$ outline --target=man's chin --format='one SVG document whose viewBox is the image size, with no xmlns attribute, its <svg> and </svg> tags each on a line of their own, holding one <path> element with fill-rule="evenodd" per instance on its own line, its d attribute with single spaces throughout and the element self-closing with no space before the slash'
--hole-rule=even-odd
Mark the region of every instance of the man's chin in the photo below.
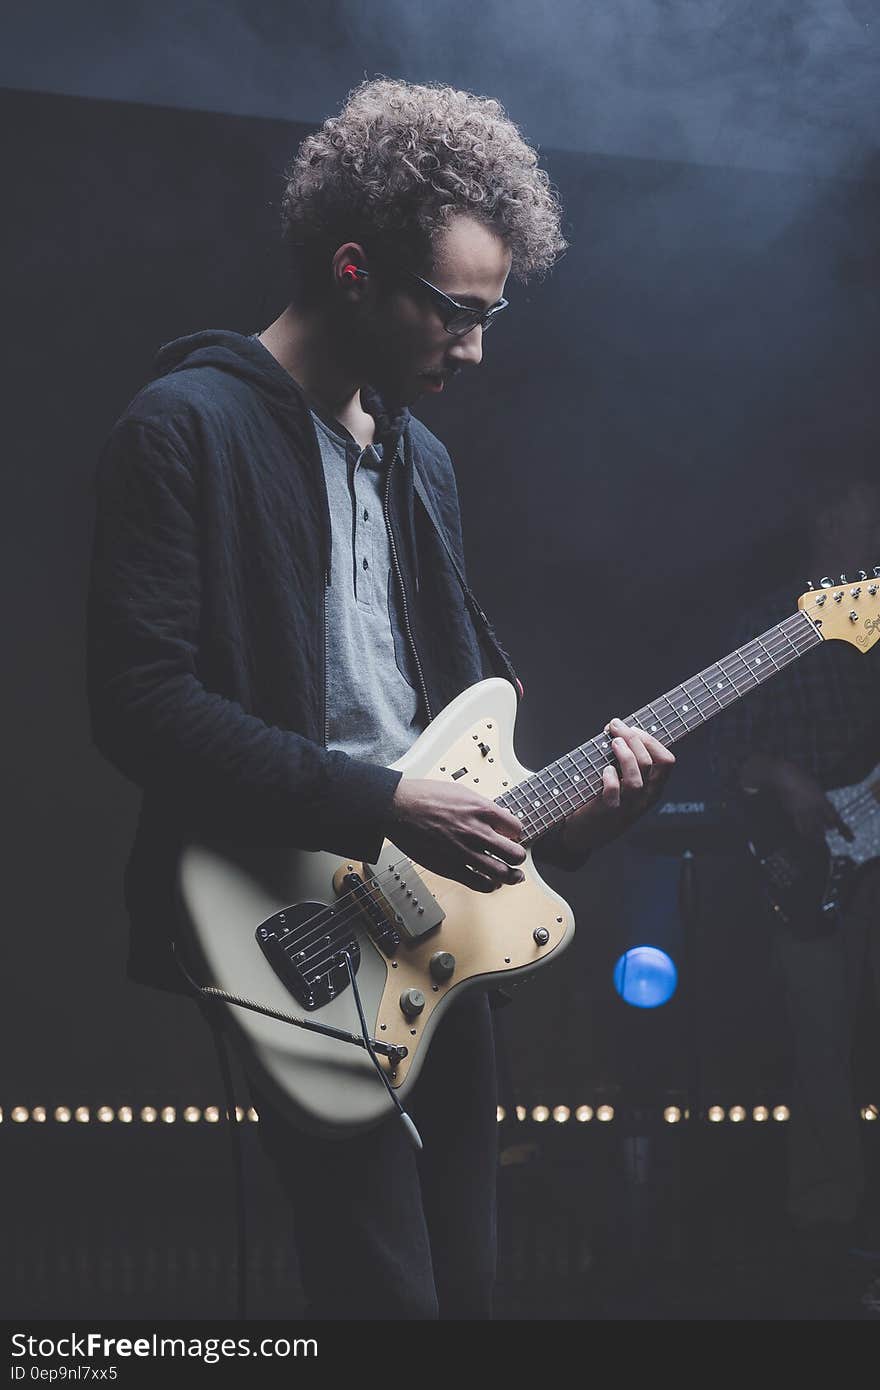
<svg viewBox="0 0 880 1390">
<path fill-rule="evenodd" d="M 433 393 L 424 378 L 416 378 L 398 386 L 396 395 L 392 392 L 390 396 L 382 397 L 386 399 L 394 399 L 397 404 L 410 407 L 420 400 L 435 393 Z"/>
</svg>

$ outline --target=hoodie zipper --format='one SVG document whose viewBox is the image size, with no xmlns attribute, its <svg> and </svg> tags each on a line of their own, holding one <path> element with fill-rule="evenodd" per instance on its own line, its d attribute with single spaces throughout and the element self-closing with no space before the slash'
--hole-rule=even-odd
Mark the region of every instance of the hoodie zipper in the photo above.
<svg viewBox="0 0 880 1390">
<path fill-rule="evenodd" d="M 395 540 L 390 521 L 390 491 L 392 470 L 397 458 L 396 452 L 387 471 L 383 508 L 386 530 L 388 535 L 393 567 L 401 598 L 404 627 L 418 675 L 428 722 L 432 721 L 433 717 L 422 668 L 410 626 L 407 599 L 402 573 L 400 568 Z"/>
</svg>

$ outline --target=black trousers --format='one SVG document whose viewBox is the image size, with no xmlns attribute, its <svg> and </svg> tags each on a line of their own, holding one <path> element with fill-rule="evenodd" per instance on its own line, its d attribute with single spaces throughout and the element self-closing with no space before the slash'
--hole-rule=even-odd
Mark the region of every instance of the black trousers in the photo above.
<svg viewBox="0 0 880 1390">
<path fill-rule="evenodd" d="M 485 993 L 473 993 L 455 1004 L 439 1025 L 407 1107 L 420 1132 L 424 1151 L 416 1153 L 399 1120 L 393 1117 L 368 1133 L 339 1141 L 317 1138 L 294 1129 L 259 1093 L 253 1095 L 260 1118 L 258 1133 L 292 1206 L 298 1261 L 307 1301 L 306 1316 L 318 1319 L 490 1319 L 496 1259 L 497 1088 L 492 1014 Z"/>
</svg>

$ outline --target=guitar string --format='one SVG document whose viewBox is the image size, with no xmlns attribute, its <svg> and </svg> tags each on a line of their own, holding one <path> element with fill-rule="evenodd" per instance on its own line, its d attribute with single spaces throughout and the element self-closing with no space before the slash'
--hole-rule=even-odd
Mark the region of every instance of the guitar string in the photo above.
<svg viewBox="0 0 880 1390">
<path fill-rule="evenodd" d="M 290 943 L 291 947 L 295 943 L 299 948 L 296 953 L 297 957 L 304 957 L 301 968 L 309 970 L 309 974 L 316 980 L 320 978 L 321 970 L 331 964 L 337 950 L 336 946 L 332 944 L 330 956 L 326 954 L 326 948 L 330 943 L 327 938 L 331 935 L 323 930 L 325 926 L 332 925 L 333 929 L 331 939 L 335 937 L 337 943 L 345 934 L 344 929 L 353 921 L 360 917 L 361 911 L 356 900 L 360 893 L 356 891 L 347 895 L 343 895 L 337 902 L 337 907 L 345 904 L 347 898 L 351 900 L 351 905 L 355 910 L 346 916 L 344 911 L 342 916 L 334 909 L 334 916 L 331 923 L 321 923 L 314 928 L 310 936 L 298 935 L 296 941 Z M 785 653 L 788 661 L 792 659 L 789 652 L 789 647 L 794 651 L 796 656 L 816 645 L 821 638 L 812 627 L 804 628 L 800 620 L 801 616 L 800 612 L 785 620 L 760 638 L 754 639 L 721 661 L 737 659 L 746 667 L 742 659 L 743 654 L 752 655 L 757 647 L 763 654 L 770 657 L 776 669 L 780 669 L 775 660 L 775 655 Z M 800 638 L 811 638 L 808 644 L 803 646 L 800 650 L 792 643 L 791 638 L 782 630 L 794 622 L 800 629 Z M 728 677 L 730 684 L 736 692 L 735 699 L 762 683 L 751 676 L 750 682 L 741 691 L 738 687 L 736 680 Z M 324 947 L 323 957 L 320 961 L 318 968 L 313 965 L 315 954 L 321 954 L 320 948 L 317 953 L 313 953 L 306 958 L 304 948 L 320 944 Z M 368 887 L 380 887 L 380 878 L 387 878 L 387 874 L 381 876 L 377 875 L 365 881 Z M 362 925 L 355 933 L 355 940 L 361 936 L 371 936 L 370 928 Z M 601 775 L 595 788 L 590 787 L 591 796 L 595 797 L 601 789 Z M 697 728 L 696 723 L 692 726 L 676 715 L 684 727 L 684 732 L 690 732 L 692 728 Z M 414 862 L 405 858 L 396 863 L 388 872 L 393 873 L 399 865 Z M 320 913 L 307 920 L 301 927 L 307 927 L 311 921 L 317 923 Z M 726 708 L 714 693 L 711 698 L 718 704 L 718 708 Z M 702 720 L 703 712 L 695 698 L 691 697 L 699 712 Z M 773 649 L 762 639 L 768 637 L 773 639 Z M 673 741 L 683 734 L 671 735 Z M 678 688 L 686 691 L 687 681 L 683 686 Z M 598 769 L 591 764 L 594 773 L 598 773 Z M 352 934 L 349 930 L 346 938 L 350 940 Z M 715 665 L 722 670 L 722 662 Z M 701 679 L 700 675 L 689 680 Z M 779 642 L 778 638 L 782 636 L 785 640 Z M 519 783 L 516 787 L 522 787 L 525 783 Z M 540 817 L 538 821 L 539 825 L 544 817 Z M 605 765 L 611 765 L 607 759 Z M 543 774 L 535 774 L 532 776 L 540 776 Z M 548 825 L 552 820 L 548 817 Z M 547 773 L 545 768 L 541 773 Z M 525 781 L 533 780 L 528 777 Z M 735 701 L 729 701 L 730 705 Z M 571 757 L 571 754 L 563 756 Z"/>
<path fill-rule="evenodd" d="M 836 809 L 842 818 L 855 816 L 860 820 L 865 820 L 880 808 L 880 803 L 877 798 L 877 792 L 869 789 L 861 794 L 851 802 L 842 802 Z"/>
<path fill-rule="evenodd" d="M 361 916 L 361 908 L 357 901 L 363 890 L 362 887 L 340 897 L 333 911 L 334 915 L 330 922 L 318 923 L 321 913 L 316 914 L 301 925 L 294 942 L 288 944 L 297 946 L 296 956 L 302 958 L 300 968 L 309 971 L 309 975 L 316 981 L 320 978 L 323 967 L 331 965 L 338 948 L 337 944 L 331 944 L 333 937 L 337 943 L 345 936 L 349 941 L 352 935 L 351 931 L 344 931 L 352 921 L 357 921 Z M 775 657 L 784 653 L 787 659 L 785 664 L 792 660 L 789 647 L 795 652 L 795 657 L 801 655 L 812 647 L 817 645 L 821 637 L 811 625 L 805 628 L 802 622 L 802 612 L 799 610 L 760 638 L 753 639 L 717 663 L 714 669 L 723 670 L 723 663 L 732 660 L 739 660 L 750 678 L 748 683 L 740 690 L 736 678 L 724 673 L 736 693 L 733 700 L 728 701 L 728 706 L 763 682 L 755 679 L 742 660 L 744 655 L 753 656 L 757 649 L 770 658 L 777 670 L 782 668 L 777 665 Z M 405 857 L 390 866 L 386 874 L 373 876 L 362 882 L 368 888 L 381 888 L 383 880 L 387 881 L 401 865 L 412 865 L 413 861 Z M 587 759 L 591 774 L 597 779 L 595 786 L 591 785 L 587 774 L 590 797 L 594 798 L 602 791 L 602 772 Z M 313 964 L 316 952 L 306 957 L 305 951 L 313 946 L 317 946 L 319 942 L 325 947 L 323 957 L 316 968 Z M 793 625 L 799 629 L 798 636 L 800 640 L 809 639 L 800 649 L 792 641 L 787 629 Z M 707 702 L 701 707 L 697 697 L 689 696 L 695 706 L 702 722 L 711 715 L 705 715 L 705 709 L 710 707 Z M 354 933 L 356 941 L 362 936 L 373 937 L 369 926 L 361 925 Z M 547 775 L 547 769 L 543 769 L 540 773 L 534 774 L 512 789 L 513 793 L 535 778 Z M 717 707 L 713 712 L 728 707 L 706 686 L 712 701 Z M 689 679 L 677 688 L 688 694 L 687 685 L 697 680 L 703 680 L 704 686 L 703 672 Z M 692 728 L 697 728 L 698 724 L 690 725 L 672 710 L 672 712 L 682 725 L 684 733 L 690 732 Z M 586 758 L 585 745 L 562 756 L 573 761 L 573 755 L 579 753 Z M 538 825 L 546 818 L 548 825 L 553 823 L 552 817 L 548 814 L 538 818 L 530 817 L 531 821 L 537 819 Z M 664 725 L 664 730 L 672 742 L 681 737 L 683 733 L 671 734 Z M 303 937 L 302 930 L 308 927 L 310 922 L 316 923 L 311 933 Z M 327 925 L 332 927 L 332 934 L 322 930 Z M 762 639 L 765 638 L 772 638 L 772 646 Z M 653 703 L 659 704 L 668 697 L 662 697 Z M 611 760 L 606 760 L 604 766 L 611 765 Z M 353 910 L 349 912 L 345 911 L 349 904 Z M 330 956 L 325 950 L 330 944 Z M 595 736 L 594 743 L 603 736 Z M 440 902 L 439 896 L 435 895 L 436 901 Z M 497 800 L 501 802 L 505 799 L 501 797 Z M 342 916 L 338 911 L 342 907 Z M 658 722 L 663 723 L 658 715 Z M 650 704 L 646 709 L 651 709 Z M 562 759 L 556 761 L 561 763 Z"/>
</svg>

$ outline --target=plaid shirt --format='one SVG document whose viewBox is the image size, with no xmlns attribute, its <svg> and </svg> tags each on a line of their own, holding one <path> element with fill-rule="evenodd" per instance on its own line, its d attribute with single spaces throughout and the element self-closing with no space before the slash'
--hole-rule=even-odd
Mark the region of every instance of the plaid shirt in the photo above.
<svg viewBox="0 0 880 1390">
<path fill-rule="evenodd" d="M 846 641 L 832 640 L 813 648 L 714 719 L 710 737 L 710 760 L 713 772 L 721 781 L 726 795 L 737 788 L 736 773 L 751 752 L 759 751 L 790 761 L 814 776 L 824 790 L 860 782 L 880 761 L 880 647 L 863 654 Z M 731 638 L 736 648 L 783 620 L 794 609 L 791 586 L 764 596 L 743 612 Z"/>
</svg>

